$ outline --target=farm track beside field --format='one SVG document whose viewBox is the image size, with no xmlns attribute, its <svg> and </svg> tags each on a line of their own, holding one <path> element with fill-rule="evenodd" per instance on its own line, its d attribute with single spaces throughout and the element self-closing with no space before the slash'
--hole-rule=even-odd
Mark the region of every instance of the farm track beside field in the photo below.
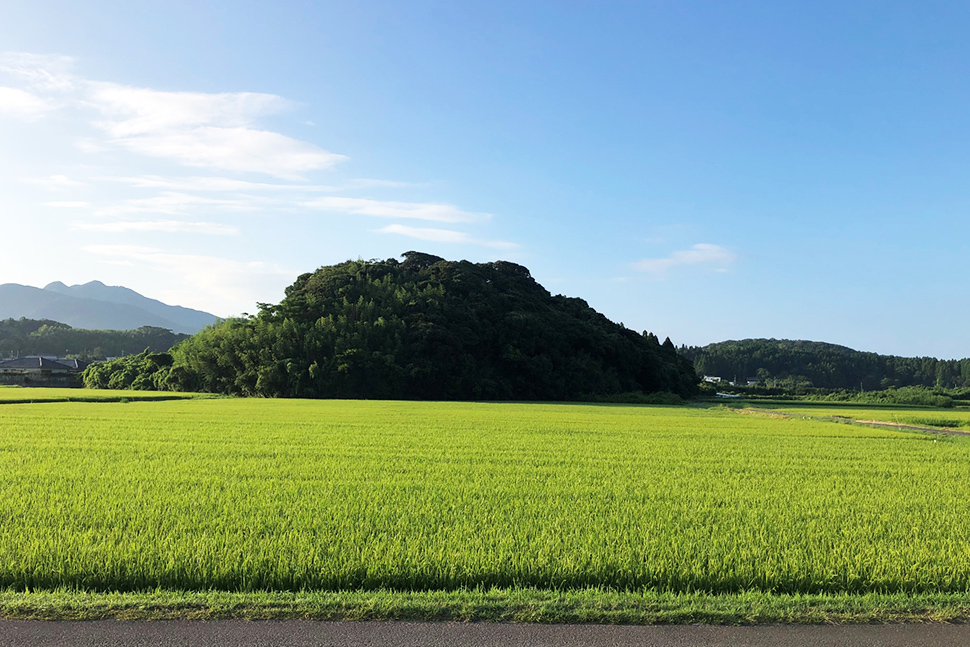
<svg viewBox="0 0 970 647">
<path fill-rule="evenodd" d="M 961 431 L 950 429 L 913 425 L 886 421 L 868 420 L 860 420 L 847 417 L 813 416 L 802 414 L 797 414 L 766 409 L 746 408 L 737 410 L 741 413 L 749 412 L 789 419 L 797 419 L 833 422 L 879 428 L 884 428 L 946 435 L 969 436 L 970 431 Z"/>
</svg>

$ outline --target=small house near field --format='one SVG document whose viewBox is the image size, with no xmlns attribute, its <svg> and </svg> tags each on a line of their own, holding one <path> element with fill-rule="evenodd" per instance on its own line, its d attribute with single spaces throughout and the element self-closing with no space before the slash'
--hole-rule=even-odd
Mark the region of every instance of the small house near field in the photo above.
<svg viewBox="0 0 970 647">
<path fill-rule="evenodd" d="M 68 387 L 80 385 L 80 374 L 89 363 L 75 359 L 67 359 L 33 356 L 4 360 L 0 360 L 0 384 L 28 386 L 63 386 Z"/>
</svg>

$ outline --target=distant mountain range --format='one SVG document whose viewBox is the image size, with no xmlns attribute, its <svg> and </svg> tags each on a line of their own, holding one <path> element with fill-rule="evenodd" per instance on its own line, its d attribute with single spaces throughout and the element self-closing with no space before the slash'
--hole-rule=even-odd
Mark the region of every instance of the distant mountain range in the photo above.
<svg viewBox="0 0 970 647">
<path fill-rule="evenodd" d="M 47 319 L 67 324 L 75 328 L 113 330 L 130 330 L 145 326 L 159 327 L 178 333 L 192 334 L 219 320 L 215 315 L 185 307 L 168 305 L 121 286 L 108 286 L 99 281 L 93 281 L 85 284 L 68 286 L 60 282 L 51 283 L 42 289 L 13 283 L 0 285 L 0 319 L 14 318 Z"/>
</svg>

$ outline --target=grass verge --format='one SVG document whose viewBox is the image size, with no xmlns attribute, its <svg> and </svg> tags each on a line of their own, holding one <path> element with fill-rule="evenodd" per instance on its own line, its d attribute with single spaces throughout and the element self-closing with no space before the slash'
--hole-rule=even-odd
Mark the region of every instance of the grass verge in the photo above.
<svg viewBox="0 0 970 647">
<path fill-rule="evenodd" d="M 212 394 L 173 392 L 106 390 L 71 388 L 26 387 L 3 385 L 0 388 L 0 404 L 22 404 L 75 402 L 98 403 L 148 401 L 163 401 L 197 399 L 209 399 L 220 397 Z"/>
<path fill-rule="evenodd" d="M 760 592 L 729 594 L 607 591 L 597 589 L 562 591 L 528 589 L 407 592 L 381 591 L 319 592 L 259 592 L 255 593 L 154 591 L 133 593 L 100 593 L 65 590 L 25 592 L 9 590 L 0 592 L 0 619 L 78 620 L 245 619 L 382 620 L 626 624 L 695 624 L 744 625 L 778 623 L 823 624 L 933 622 L 961 622 L 970 620 L 970 593 L 944 594 L 861 594 L 777 595 Z"/>
</svg>

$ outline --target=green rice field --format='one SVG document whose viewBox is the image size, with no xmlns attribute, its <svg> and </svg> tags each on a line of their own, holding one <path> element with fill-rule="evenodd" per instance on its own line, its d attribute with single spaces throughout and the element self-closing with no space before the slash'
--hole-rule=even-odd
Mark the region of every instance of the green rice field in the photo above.
<svg viewBox="0 0 970 647">
<path fill-rule="evenodd" d="M 0 590 L 142 591 L 453 591 L 499 587 L 514 589 L 640 591 L 798 594 L 839 593 L 967 593 L 970 585 L 970 440 L 809 420 L 775 419 L 722 409 L 644 406 L 207 399 L 163 401 L 0 403 Z"/>
</svg>

